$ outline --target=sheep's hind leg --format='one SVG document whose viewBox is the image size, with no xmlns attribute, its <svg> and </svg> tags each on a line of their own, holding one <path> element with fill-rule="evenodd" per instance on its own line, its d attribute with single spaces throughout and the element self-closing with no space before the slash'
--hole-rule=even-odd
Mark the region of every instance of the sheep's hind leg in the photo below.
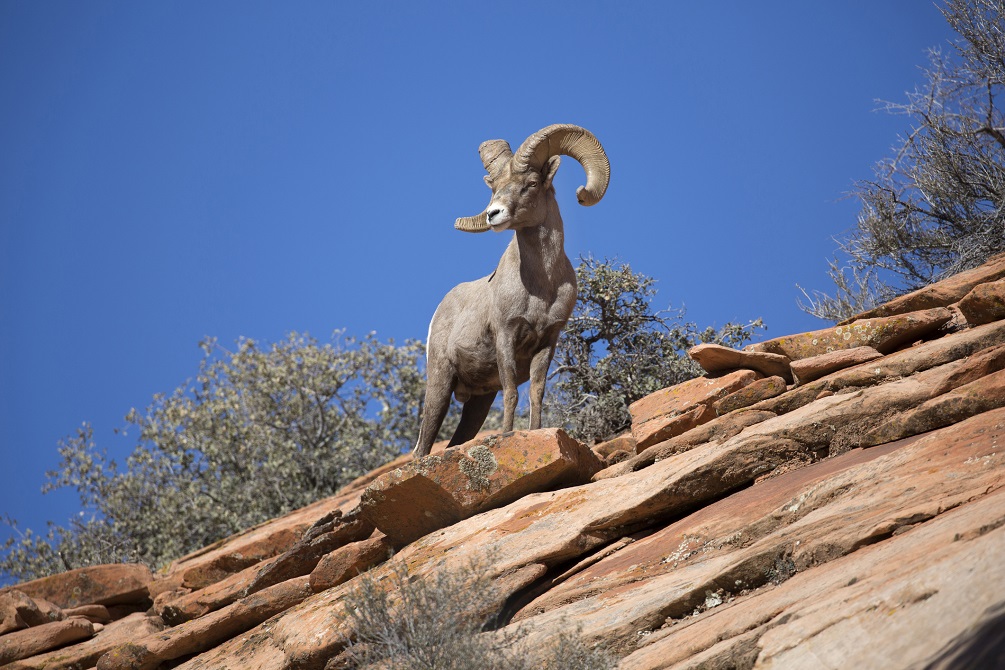
<svg viewBox="0 0 1005 670">
<path fill-rule="evenodd" d="M 498 393 L 494 391 L 486 394 L 472 396 L 463 405 L 461 418 L 457 428 L 447 447 L 452 447 L 474 438 L 482 426 Z"/>
<path fill-rule="evenodd" d="M 447 413 L 453 391 L 453 380 L 448 383 L 435 383 L 433 379 L 428 379 L 418 440 L 412 452 L 413 460 L 428 455 L 432 445 Z"/>
</svg>

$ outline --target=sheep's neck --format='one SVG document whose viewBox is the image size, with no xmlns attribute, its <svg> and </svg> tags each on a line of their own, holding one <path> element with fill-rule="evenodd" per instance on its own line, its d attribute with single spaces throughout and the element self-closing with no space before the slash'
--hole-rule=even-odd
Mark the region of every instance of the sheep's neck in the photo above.
<svg viewBox="0 0 1005 670">
<path fill-rule="evenodd" d="M 554 201 L 549 209 L 549 215 L 542 225 L 516 230 L 515 237 L 511 245 L 518 257 L 521 276 L 525 284 L 529 282 L 536 284 L 543 278 L 550 287 L 555 288 L 566 277 L 570 263 L 564 251 L 564 227 L 557 205 Z"/>
</svg>

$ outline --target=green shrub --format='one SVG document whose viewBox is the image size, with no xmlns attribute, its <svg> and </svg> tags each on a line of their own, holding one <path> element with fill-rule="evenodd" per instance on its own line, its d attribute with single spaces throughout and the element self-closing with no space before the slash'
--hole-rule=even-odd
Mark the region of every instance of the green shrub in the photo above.
<svg viewBox="0 0 1005 670">
<path fill-rule="evenodd" d="M 326 497 L 353 479 L 394 458 L 412 445 L 423 380 L 419 365 L 424 349 L 420 342 L 380 343 L 373 334 L 358 340 L 336 333 L 331 343 L 321 344 L 308 336 L 295 334 L 265 349 L 244 338 L 231 353 L 210 340 L 202 344 L 205 353 L 198 376 L 169 395 L 156 395 L 146 411 L 131 410 L 126 418 L 129 430 L 138 432 L 137 444 L 123 467 L 93 444 L 91 428 L 86 425 L 61 443 L 59 469 L 49 473 L 45 491 L 63 487 L 77 489 L 84 512 L 65 527 L 50 525 L 46 536 L 26 531 L 5 543 L 0 572 L 24 580 L 94 563 L 137 561 L 156 567 L 222 538 Z"/>
<path fill-rule="evenodd" d="M 546 398 L 551 425 L 565 425 L 571 434 L 585 441 L 601 440 L 622 432 L 630 426 L 628 407 L 631 403 L 655 391 L 701 375 L 704 371 L 685 354 L 687 350 L 700 343 L 711 342 L 733 347 L 741 346 L 750 339 L 755 331 L 764 327 L 760 319 L 744 325 L 728 323 L 721 328 L 699 329 L 695 323 L 684 321 L 684 310 L 673 312 L 653 311 L 651 305 L 656 293 L 655 279 L 632 271 L 629 265 L 606 259 L 601 262 L 586 256 L 576 268 L 579 297 L 572 315 L 559 341 L 551 373 L 551 387 Z"/>
</svg>

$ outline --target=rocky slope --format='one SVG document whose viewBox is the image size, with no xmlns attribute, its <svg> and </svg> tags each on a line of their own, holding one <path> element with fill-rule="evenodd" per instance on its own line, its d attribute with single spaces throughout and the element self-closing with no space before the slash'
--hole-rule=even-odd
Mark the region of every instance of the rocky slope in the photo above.
<svg viewBox="0 0 1005 670">
<path fill-rule="evenodd" d="M 1005 257 L 885 305 L 840 326 L 753 344 L 741 352 L 705 344 L 690 353 L 709 374 L 635 402 L 631 433 L 589 450 L 556 429 L 488 436 L 411 464 L 407 455 L 349 486 L 337 495 L 184 557 L 157 576 L 137 566 L 95 566 L 0 591 L 0 668 L 333 668 L 349 633 L 344 612 L 346 594 L 360 572 L 371 568 L 378 578 L 404 566 L 414 576 L 479 564 L 498 586 L 499 608 L 508 614 L 501 636 L 519 626 L 534 648 L 546 648 L 561 632 L 574 629 L 591 645 L 602 645 L 617 655 L 620 668 L 844 668 L 1001 667 L 1005 662 L 1005 262 Z"/>
</svg>

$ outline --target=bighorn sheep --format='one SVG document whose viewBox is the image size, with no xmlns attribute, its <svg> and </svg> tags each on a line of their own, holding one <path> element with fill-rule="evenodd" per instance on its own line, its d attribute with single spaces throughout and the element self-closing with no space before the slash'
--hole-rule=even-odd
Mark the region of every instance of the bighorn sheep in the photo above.
<svg viewBox="0 0 1005 670">
<path fill-rule="evenodd" d="M 419 436 L 412 455 L 417 458 L 428 454 L 447 411 L 452 393 L 463 405 L 461 420 L 450 442 L 451 447 L 473 438 L 481 427 L 499 390 L 503 391 L 504 404 L 503 431 L 512 431 L 518 398 L 517 386 L 530 379 L 530 429 L 539 429 L 546 376 L 560 333 L 570 316 L 578 294 L 574 269 L 564 250 L 564 229 L 552 183 L 563 153 L 579 161 L 586 171 L 587 183 L 576 190 L 579 203 L 588 206 L 598 203 L 606 191 L 610 175 L 609 161 L 599 142 L 589 131 L 574 125 L 556 124 L 533 134 L 513 153 L 505 140 L 489 140 L 478 147 L 492 195 L 486 210 L 477 216 L 456 219 L 455 228 L 469 232 L 515 230 L 514 236 L 492 275 L 454 287 L 438 306 L 431 321 L 427 343 L 427 386 Z"/>
</svg>

